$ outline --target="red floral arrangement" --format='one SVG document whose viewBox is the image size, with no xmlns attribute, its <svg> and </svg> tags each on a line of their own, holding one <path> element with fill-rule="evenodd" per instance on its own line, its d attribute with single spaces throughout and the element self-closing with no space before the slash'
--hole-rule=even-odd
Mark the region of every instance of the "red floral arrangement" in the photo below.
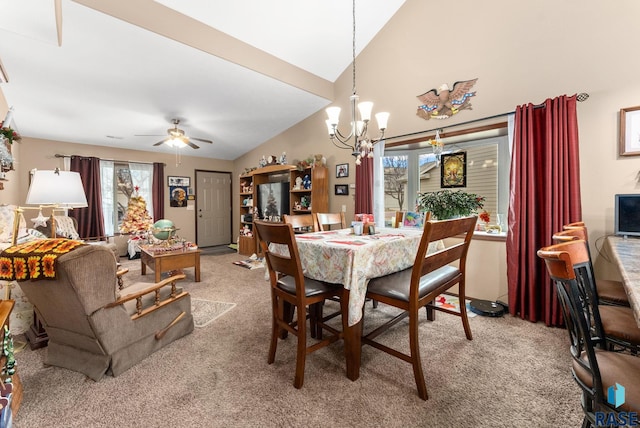
<svg viewBox="0 0 640 428">
<path fill-rule="evenodd" d="M 490 221 L 490 213 L 485 210 L 479 214 L 479 219 L 484 222 L 487 223 L 491 222 Z"/>
<path fill-rule="evenodd" d="M 3 127 L 1 122 L 0 124 L 0 135 L 7 139 L 10 144 L 14 141 L 19 141 L 21 140 L 21 136 L 16 131 L 9 127 Z"/>
</svg>

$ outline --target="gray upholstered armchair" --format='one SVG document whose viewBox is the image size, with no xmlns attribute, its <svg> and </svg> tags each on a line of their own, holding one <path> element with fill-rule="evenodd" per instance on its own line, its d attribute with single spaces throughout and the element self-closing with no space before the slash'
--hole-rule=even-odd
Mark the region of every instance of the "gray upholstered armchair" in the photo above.
<svg viewBox="0 0 640 428">
<path fill-rule="evenodd" d="M 22 281 L 20 287 L 34 307 L 49 336 L 49 344 L 45 356 L 45 364 L 62 367 L 83 373 L 95 380 L 99 380 L 104 374 L 119 375 L 152 353 L 175 340 L 193 331 L 193 321 L 190 295 L 176 286 L 176 281 L 183 279 L 185 275 L 177 275 L 155 284 L 143 283 L 134 284 L 120 291 L 116 284 L 116 261 L 112 252 L 105 246 L 86 245 L 59 256 L 55 270 L 57 279 L 30 280 Z"/>
</svg>

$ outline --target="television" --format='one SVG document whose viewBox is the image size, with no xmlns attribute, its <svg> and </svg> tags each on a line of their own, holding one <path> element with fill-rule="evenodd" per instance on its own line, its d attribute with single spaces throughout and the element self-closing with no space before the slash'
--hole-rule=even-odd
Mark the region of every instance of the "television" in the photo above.
<svg viewBox="0 0 640 428">
<path fill-rule="evenodd" d="M 615 194 L 615 235 L 628 236 L 640 236 L 640 194 Z"/>
<path fill-rule="evenodd" d="M 290 201 L 289 196 L 290 186 L 290 182 L 272 182 L 258 185 L 257 199 L 258 219 L 277 222 L 282 221 L 282 216 L 289 213 L 289 205 Z"/>
</svg>

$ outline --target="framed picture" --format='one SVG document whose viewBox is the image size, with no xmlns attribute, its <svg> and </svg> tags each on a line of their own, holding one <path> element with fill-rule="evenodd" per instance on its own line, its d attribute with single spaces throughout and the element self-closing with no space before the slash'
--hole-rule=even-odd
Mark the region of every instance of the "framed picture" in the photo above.
<svg viewBox="0 0 640 428">
<path fill-rule="evenodd" d="M 624 108 L 620 110 L 620 125 L 619 132 L 620 136 L 619 141 L 619 152 L 620 156 L 635 156 L 640 155 L 640 106 L 635 106 L 637 107 Z"/>
<path fill-rule="evenodd" d="M 170 207 L 187 207 L 187 197 L 190 185 L 190 177 L 168 176 L 168 182 L 170 201 Z"/>
<path fill-rule="evenodd" d="M 350 164 L 346 163 L 344 164 L 340 164 L 336 165 L 336 178 L 345 178 L 349 176 L 349 165 Z"/>
<path fill-rule="evenodd" d="M 335 185 L 335 195 L 348 195 L 349 193 L 348 185 Z"/>
<path fill-rule="evenodd" d="M 187 187 L 187 189 L 190 185 L 190 177 L 172 176 L 168 176 L 168 186 L 176 186 Z"/>
<path fill-rule="evenodd" d="M 466 187 L 466 152 L 457 152 L 455 153 L 445 154 L 441 155 L 441 188 L 447 188 Z"/>
</svg>

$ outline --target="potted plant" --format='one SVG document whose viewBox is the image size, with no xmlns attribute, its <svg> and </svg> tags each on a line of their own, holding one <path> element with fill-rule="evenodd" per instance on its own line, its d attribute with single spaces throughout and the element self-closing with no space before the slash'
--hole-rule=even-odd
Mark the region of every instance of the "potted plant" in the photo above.
<svg viewBox="0 0 640 428">
<path fill-rule="evenodd" d="M 430 211 L 433 217 L 439 220 L 468 216 L 480 209 L 483 209 L 485 198 L 476 194 L 463 192 L 462 191 L 440 190 L 440 191 L 420 193 L 419 192 L 417 206 L 420 211 Z"/>
</svg>

